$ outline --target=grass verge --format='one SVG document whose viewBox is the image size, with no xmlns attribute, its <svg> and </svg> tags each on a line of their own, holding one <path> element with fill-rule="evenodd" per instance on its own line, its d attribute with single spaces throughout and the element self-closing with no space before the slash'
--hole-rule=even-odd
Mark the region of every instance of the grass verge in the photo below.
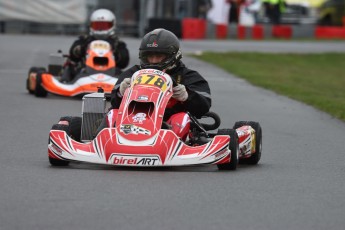
<svg viewBox="0 0 345 230">
<path fill-rule="evenodd" d="M 201 60 L 214 64 L 235 75 L 246 80 L 254 85 L 256 85 L 310 105 L 318 109 L 326 112 L 339 119 L 345 121 L 345 53 L 300 54 L 250 53 L 233 52 L 225 53 L 220 53 L 206 52 L 200 55 L 192 55 Z"/>
</svg>

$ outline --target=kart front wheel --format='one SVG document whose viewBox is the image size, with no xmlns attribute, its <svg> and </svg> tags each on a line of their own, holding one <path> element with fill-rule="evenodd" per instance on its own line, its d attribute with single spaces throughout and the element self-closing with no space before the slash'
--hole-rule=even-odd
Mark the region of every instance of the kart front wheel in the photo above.
<svg viewBox="0 0 345 230">
<path fill-rule="evenodd" d="M 61 117 L 59 123 L 63 123 L 66 122 L 67 128 L 67 134 L 73 139 L 79 142 L 80 142 L 81 136 L 81 135 L 82 117 L 66 116 L 64 117 Z"/>
<path fill-rule="evenodd" d="M 218 164 L 217 166 L 219 170 L 236 170 L 238 162 L 239 145 L 238 144 L 238 137 L 237 133 L 235 129 L 219 129 L 217 133 L 217 135 L 229 135 L 230 137 L 230 141 L 229 146 L 230 152 L 231 150 L 230 162 L 222 164 Z"/>
<path fill-rule="evenodd" d="M 59 159 L 53 158 L 48 155 L 49 161 L 52 166 L 67 166 L 69 165 L 69 161 L 67 161 Z M 51 129 L 52 130 L 61 130 L 66 132 L 68 136 L 68 127 L 67 125 L 55 124 L 54 124 Z"/>
<path fill-rule="evenodd" d="M 252 127 L 255 131 L 255 152 L 248 158 L 244 158 L 239 160 L 239 163 L 242 164 L 246 164 L 253 165 L 258 164 L 261 158 L 262 148 L 262 129 L 259 123 L 258 122 L 250 121 L 239 121 L 235 123 L 233 128 L 236 129 L 245 125 L 248 125 Z"/>
</svg>

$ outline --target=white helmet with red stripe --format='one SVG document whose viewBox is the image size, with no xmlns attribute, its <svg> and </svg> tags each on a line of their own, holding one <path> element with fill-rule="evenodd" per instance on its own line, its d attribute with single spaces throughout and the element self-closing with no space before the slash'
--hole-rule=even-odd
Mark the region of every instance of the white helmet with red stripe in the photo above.
<svg viewBox="0 0 345 230">
<path fill-rule="evenodd" d="M 91 14 L 90 21 L 90 34 L 98 39 L 105 39 L 114 34 L 115 34 L 116 22 L 116 18 L 114 14 L 109 10 L 105 9 L 98 9 Z"/>
</svg>

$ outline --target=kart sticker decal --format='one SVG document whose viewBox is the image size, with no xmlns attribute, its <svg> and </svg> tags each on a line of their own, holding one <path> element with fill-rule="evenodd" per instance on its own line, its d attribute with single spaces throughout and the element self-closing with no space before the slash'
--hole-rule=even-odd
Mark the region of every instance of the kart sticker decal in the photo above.
<svg viewBox="0 0 345 230">
<path fill-rule="evenodd" d="M 162 78 L 164 75 L 165 79 L 167 75 L 169 75 L 164 72 L 160 70 L 154 69 L 143 69 L 136 72 L 138 73 L 133 75 L 133 76 L 135 75 L 136 76 L 142 74 L 156 74 L 161 76 Z"/>
<path fill-rule="evenodd" d="M 57 145 L 53 143 L 54 142 L 50 140 L 50 143 L 52 144 L 48 145 L 48 146 L 50 150 L 55 154 L 53 155 L 61 156 L 63 152 Z"/>
<path fill-rule="evenodd" d="M 212 162 L 211 164 L 215 164 L 224 163 L 230 162 L 230 155 L 228 154 L 224 155 L 223 157 Z"/>
<path fill-rule="evenodd" d="M 71 153 L 70 152 L 70 151 L 66 145 L 65 146 L 64 141 L 59 135 L 58 139 L 62 145 L 61 147 L 58 143 L 51 139 L 51 142 L 58 148 L 62 150 L 62 152 L 60 156 L 61 156 L 65 153 L 67 153 L 73 156 L 75 156 Z"/>
<path fill-rule="evenodd" d="M 143 124 L 143 120 L 144 122 L 146 119 L 146 114 L 144 113 L 139 113 L 135 114 L 132 118 L 134 123 L 138 122 L 139 124 Z"/>
<path fill-rule="evenodd" d="M 60 155 L 57 155 L 56 153 L 52 151 L 53 155 L 57 158 L 63 160 L 70 160 Z M 50 148 L 49 150 L 51 150 Z"/>
<path fill-rule="evenodd" d="M 162 165 L 161 162 L 159 155 L 147 155 L 129 154 L 111 154 L 110 159 L 109 157 L 109 162 L 116 165 L 127 165 L 146 166 L 155 166 Z"/>
<path fill-rule="evenodd" d="M 211 164 L 215 164 L 223 160 L 227 155 L 224 156 L 223 155 L 221 159 L 217 158 L 213 161 L 209 162 Z"/>
<path fill-rule="evenodd" d="M 150 135 L 151 133 L 151 131 L 141 127 L 131 124 L 124 124 L 120 126 L 120 131 L 127 135 L 129 134 L 133 134 L 137 135 L 139 134 Z"/>
<path fill-rule="evenodd" d="M 246 155 L 251 153 L 251 136 L 249 136 L 241 143 L 240 147 L 240 151 L 241 155 Z"/>
<path fill-rule="evenodd" d="M 52 150 L 51 145 L 48 145 L 48 152 L 52 153 L 56 158 L 64 160 L 70 160 L 66 158 L 61 155 L 60 155 L 56 153 Z"/>
<path fill-rule="evenodd" d="M 218 159 L 224 155 L 224 154 L 227 155 L 228 155 L 228 145 L 226 145 L 217 152 L 211 155 L 211 156 L 215 156 L 216 159 Z"/>
<path fill-rule="evenodd" d="M 158 138 L 159 140 L 160 138 L 160 132 L 158 132 L 154 135 L 145 139 L 140 141 L 130 140 L 125 136 L 121 135 L 119 135 L 120 133 L 116 131 L 116 143 L 120 145 L 135 146 L 155 146 Z"/>
<path fill-rule="evenodd" d="M 140 95 L 137 99 L 139 101 L 148 101 L 148 96 L 144 95 Z"/>
<path fill-rule="evenodd" d="M 108 42 L 104 42 L 100 40 L 96 40 L 96 41 L 91 42 L 90 46 L 90 50 L 93 50 L 101 52 L 108 51 L 110 50 L 110 46 Z"/>
<path fill-rule="evenodd" d="M 120 129 L 123 133 L 128 134 L 132 133 L 132 125 L 130 124 L 126 124 L 128 125 L 122 125 L 121 124 Z"/>
</svg>

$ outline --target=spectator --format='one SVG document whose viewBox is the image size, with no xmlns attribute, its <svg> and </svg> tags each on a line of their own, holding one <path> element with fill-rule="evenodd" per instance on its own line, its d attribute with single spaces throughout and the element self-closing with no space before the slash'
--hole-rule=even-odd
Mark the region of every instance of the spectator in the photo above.
<svg viewBox="0 0 345 230">
<path fill-rule="evenodd" d="M 239 4 L 239 0 L 226 0 L 229 5 L 230 5 L 229 12 L 229 24 L 234 23 L 238 24 Z"/>
<path fill-rule="evenodd" d="M 256 0 L 243 0 L 240 6 L 239 20 L 239 24 L 243 26 L 254 26 L 256 22 L 255 18 L 256 12 L 259 10 L 255 8 L 257 6 L 254 4 Z"/>
<path fill-rule="evenodd" d="M 266 17 L 268 18 L 270 23 L 277 25 L 277 24 L 281 24 L 281 15 L 285 10 L 286 4 L 284 0 L 263 0 L 263 5 L 264 3 Z"/>
<path fill-rule="evenodd" d="M 211 9 L 213 5 L 212 6 L 212 1 L 210 0 L 199 0 L 197 1 L 198 5 L 198 8 L 197 6 L 198 12 L 198 17 L 202 19 L 206 19 L 207 18 L 207 14 L 210 9 Z"/>
<path fill-rule="evenodd" d="M 252 14 L 253 14 L 255 23 L 256 24 L 258 20 L 258 16 L 260 9 L 261 11 L 262 4 L 261 0 L 252 0 L 249 2 L 248 9 Z"/>
</svg>

